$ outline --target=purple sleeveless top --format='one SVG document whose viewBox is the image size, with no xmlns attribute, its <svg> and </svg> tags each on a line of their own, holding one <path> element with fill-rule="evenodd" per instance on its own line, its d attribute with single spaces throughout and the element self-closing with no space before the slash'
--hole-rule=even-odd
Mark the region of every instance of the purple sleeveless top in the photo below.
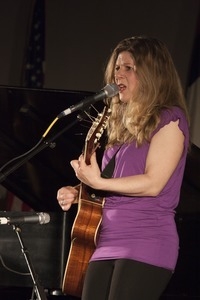
<svg viewBox="0 0 200 300">
<path fill-rule="evenodd" d="M 174 270 L 177 261 L 179 245 L 179 240 L 174 219 L 175 211 L 179 201 L 180 191 L 183 176 L 189 141 L 189 135 L 188 124 L 185 116 L 181 109 L 173 106 L 172 110 L 166 109 L 161 113 L 161 121 L 152 136 L 163 127 L 170 122 L 179 120 L 179 127 L 185 136 L 184 145 L 184 151 L 177 167 L 166 185 L 157 197 L 138 197 L 118 195 L 113 193 L 106 197 L 104 205 L 99 237 L 95 251 L 91 257 L 91 261 L 125 258 L 144 262 L 153 265 L 169 269 Z M 135 141 L 130 144 L 125 144 L 121 147 L 116 156 L 116 162 L 113 177 L 120 177 L 144 173 L 146 159 L 149 148 L 149 143 L 145 143 L 140 147 L 136 148 Z M 102 170 L 119 147 L 115 146 L 105 151 L 102 163 Z"/>
</svg>

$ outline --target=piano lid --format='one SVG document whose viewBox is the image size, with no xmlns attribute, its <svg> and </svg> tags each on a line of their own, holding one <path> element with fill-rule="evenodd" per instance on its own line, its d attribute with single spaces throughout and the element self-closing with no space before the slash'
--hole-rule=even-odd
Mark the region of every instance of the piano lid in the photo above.
<svg viewBox="0 0 200 300">
<path fill-rule="evenodd" d="M 91 125 L 91 123 L 78 120 L 77 115 L 81 112 L 74 112 L 58 121 L 49 132 L 46 138 L 51 139 L 60 132 L 64 131 L 51 145 L 53 147 L 47 147 L 33 157 L 4 179 L 1 184 L 30 206 L 33 209 L 37 211 L 55 211 L 60 210 L 57 203 L 56 197 L 57 189 L 64 185 L 72 185 L 77 184 L 77 180 L 71 167 L 70 160 L 78 157 L 82 150 L 87 132 Z M 0 86 L 0 109 L 1 113 L 0 122 L 0 167 L 15 157 L 20 155 L 31 149 L 41 138 L 48 127 L 59 113 L 94 93 L 79 91 L 53 90 L 47 89 L 34 89 Z M 97 108 L 101 110 L 104 103 L 98 103 Z"/>
</svg>

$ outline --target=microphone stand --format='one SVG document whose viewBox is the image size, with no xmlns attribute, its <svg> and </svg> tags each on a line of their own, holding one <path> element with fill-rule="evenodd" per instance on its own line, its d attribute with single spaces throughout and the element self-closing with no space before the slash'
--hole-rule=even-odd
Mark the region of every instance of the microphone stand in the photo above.
<svg viewBox="0 0 200 300">
<path fill-rule="evenodd" d="M 52 142 L 66 131 L 79 122 L 83 120 L 83 115 L 85 115 L 85 112 L 84 112 L 80 114 L 79 114 L 75 120 L 70 124 L 63 129 L 55 135 L 52 137 L 43 141 L 43 143 L 36 148 L 29 152 L 28 153 L 26 156 L 9 168 L 4 172 L 1 172 L 0 170 L 0 185 L 6 178 L 6 177 L 12 173 L 29 160 L 41 151 L 46 148 L 49 147 L 53 149 L 55 147 L 55 143 Z"/>
<path fill-rule="evenodd" d="M 34 294 L 37 296 L 36 300 L 47 300 L 44 290 L 41 286 L 38 279 L 37 275 L 35 271 L 30 257 L 27 248 L 25 248 L 24 243 L 21 236 L 21 228 L 17 225 L 13 225 L 13 229 L 17 235 L 21 248 L 22 254 L 23 252 L 24 257 L 32 278 L 33 284 L 33 290 L 32 299 L 30 300 L 33 300 Z"/>
</svg>

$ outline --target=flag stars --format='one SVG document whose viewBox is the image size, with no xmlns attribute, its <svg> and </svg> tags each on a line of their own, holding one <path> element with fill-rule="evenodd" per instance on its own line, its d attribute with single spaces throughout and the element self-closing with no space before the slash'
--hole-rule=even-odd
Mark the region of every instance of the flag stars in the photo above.
<svg viewBox="0 0 200 300">
<path fill-rule="evenodd" d="M 40 22 L 38 22 L 34 24 L 34 29 L 38 30 L 40 26 Z"/>
<path fill-rule="evenodd" d="M 33 15 L 32 26 L 30 34 L 30 38 L 27 55 L 27 61 L 25 67 L 25 82 L 26 86 L 31 87 L 41 87 L 43 86 L 44 76 L 44 72 L 43 68 L 44 62 L 44 37 L 45 31 L 44 24 L 45 26 L 44 17 L 45 12 L 44 14 L 45 9 L 44 0 L 36 0 Z"/>
<path fill-rule="evenodd" d="M 41 36 L 42 35 L 38 34 L 34 36 L 34 40 L 37 42 L 41 37 Z"/>
<path fill-rule="evenodd" d="M 27 65 L 26 63 L 26 70 L 31 70 L 32 69 L 32 65 L 28 63 Z"/>
<path fill-rule="evenodd" d="M 32 75 L 31 77 L 31 81 L 34 82 L 36 81 L 36 76 Z"/>
</svg>

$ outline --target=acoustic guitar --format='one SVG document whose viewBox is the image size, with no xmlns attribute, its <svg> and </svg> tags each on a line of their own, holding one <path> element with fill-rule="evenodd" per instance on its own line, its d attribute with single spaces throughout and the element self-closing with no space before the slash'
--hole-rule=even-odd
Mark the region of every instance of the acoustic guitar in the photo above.
<svg viewBox="0 0 200 300">
<path fill-rule="evenodd" d="M 78 207 L 77 213 L 71 231 L 71 244 L 67 261 L 63 280 L 62 291 L 67 294 L 77 297 L 81 297 L 82 289 L 85 275 L 88 263 L 95 249 L 98 236 L 98 230 L 101 223 L 102 211 L 104 200 L 104 198 L 97 195 L 96 191 L 81 183 L 80 185 Z M 107 123 L 110 113 L 110 109 L 105 105 L 103 112 L 96 117 L 86 137 L 84 151 L 84 157 L 86 164 L 90 164 L 90 157 L 99 146 L 99 141 L 107 125 Z"/>
</svg>

